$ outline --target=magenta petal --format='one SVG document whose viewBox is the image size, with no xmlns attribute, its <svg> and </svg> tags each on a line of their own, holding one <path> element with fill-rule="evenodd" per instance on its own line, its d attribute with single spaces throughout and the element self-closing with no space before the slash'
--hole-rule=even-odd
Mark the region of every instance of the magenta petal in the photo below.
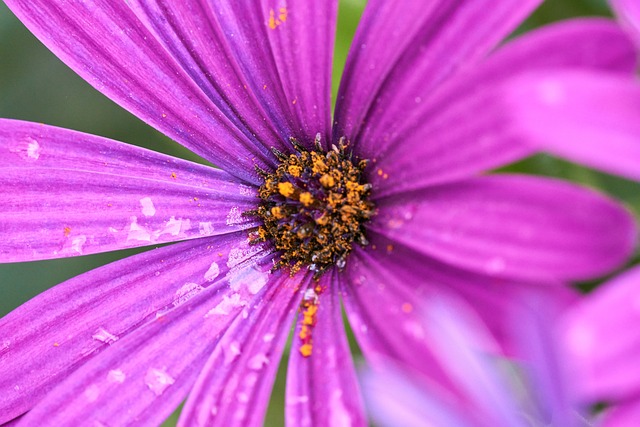
<svg viewBox="0 0 640 427">
<path fill-rule="evenodd" d="M 637 427 L 640 416 L 640 403 L 635 399 L 621 405 L 617 405 L 614 407 L 607 410 L 602 416 L 602 420 L 599 426 L 604 427 Z"/>
<path fill-rule="evenodd" d="M 294 336 L 287 374 L 286 408 L 285 413 L 287 426 L 293 427 L 330 426 L 368 426 L 351 356 L 344 329 L 338 292 L 337 273 L 326 273 L 318 283 L 312 283 L 311 286 L 320 287 L 322 291 L 319 296 L 309 289 L 305 295 L 306 302 L 316 306 L 318 311 L 313 317 L 315 324 L 310 329 L 312 344 L 311 355 L 302 356 L 302 342 L 301 333 L 305 319 L 304 308 L 299 316 Z"/>
<path fill-rule="evenodd" d="M 193 426 L 261 426 L 269 401 L 269 397 L 282 352 L 285 346 L 291 323 L 301 295 L 297 282 L 285 275 L 281 275 L 276 279 L 269 282 L 264 292 L 244 309 L 242 316 L 238 317 L 220 339 L 203 369 L 187 401 L 178 425 Z"/>
<path fill-rule="evenodd" d="M 253 183 L 258 182 L 253 166 L 253 162 L 270 162 L 268 147 L 259 143 L 248 127 L 240 123 L 241 119 L 220 93 L 211 88 L 211 83 L 198 78 L 202 76 L 202 69 L 199 73 L 185 71 L 176 50 L 167 49 L 166 40 L 158 40 L 155 33 L 145 26 L 128 3 L 103 0 L 88 2 L 71 2 L 59 0 L 8 0 L 7 5 L 32 32 L 64 62 L 104 94 L 168 136 L 231 173 Z M 211 59 L 224 62 L 225 57 Z M 229 69 L 223 73 L 234 73 Z"/>
<path fill-rule="evenodd" d="M 579 71 L 567 71 L 560 73 L 544 73 L 528 75 L 517 79 L 507 87 L 505 96 L 512 114 L 518 122 L 518 130 L 537 148 L 562 157 L 636 180 L 640 180 L 640 106 L 640 85 L 636 79 Z"/>
<path fill-rule="evenodd" d="M 268 23 L 267 35 L 283 89 L 285 105 L 280 106 L 293 120 L 292 133 L 284 137 L 295 136 L 309 145 L 318 132 L 328 138 L 331 131 L 331 81 L 336 20 L 338 2 L 334 0 L 315 1 L 301 0 L 289 0 L 285 3 L 274 0 L 262 0 L 263 16 Z"/>
<path fill-rule="evenodd" d="M 563 69 L 579 67 L 605 71 L 630 76 L 635 66 L 635 54 L 633 46 L 623 32 L 611 21 L 600 19 L 581 19 L 548 26 L 526 34 L 506 44 L 476 67 L 448 82 L 436 92 L 411 93 L 411 99 L 393 98 L 376 108 L 375 119 L 368 123 L 358 141 L 358 153 L 362 157 L 376 160 L 374 173 L 369 178 L 379 196 L 468 177 L 506 164 L 533 153 L 537 147 L 528 144 L 527 134 L 520 129 L 519 121 L 512 116 L 512 108 L 498 88 L 516 75 L 533 70 Z M 516 100 L 525 106 L 530 102 L 529 96 Z M 391 108 L 396 101 L 398 106 L 396 115 Z M 558 118 L 544 124 L 557 122 Z"/>
<path fill-rule="evenodd" d="M 368 3 L 351 48 L 338 95 L 335 117 L 335 134 L 357 140 L 362 125 L 369 122 L 368 113 L 395 97 L 406 99 L 406 93 L 431 93 L 435 87 L 461 70 L 474 65 L 517 26 L 542 1 L 536 0 L 510 0 L 498 2 L 487 0 L 445 0 L 426 3 L 420 0 L 404 1 L 400 3 L 377 0 Z M 403 23 L 400 31 L 398 23 Z"/>
<path fill-rule="evenodd" d="M 239 260 L 229 252 L 231 270 L 210 287 L 191 289 L 181 297 L 177 306 L 164 313 L 159 313 L 152 320 L 111 345 L 72 373 L 55 388 L 24 417 L 23 425 L 127 425 L 142 420 L 151 425 L 160 424 L 185 397 L 209 355 L 218 344 L 218 339 L 244 307 L 252 305 L 259 301 L 270 280 L 268 270 L 270 265 L 258 266 L 255 259 L 249 258 L 247 262 L 236 264 Z"/>
<path fill-rule="evenodd" d="M 637 395 L 640 390 L 640 371 L 637 366 L 640 355 L 640 335 L 636 326 L 640 321 L 640 266 L 635 268 L 605 284 L 569 312 L 563 324 L 562 335 L 572 371 L 575 388 L 582 398 L 588 401 L 613 401 L 625 399 Z"/>
<path fill-rule="evenodd" d="M 255 207 L 257 198 L 253 188 L 241 184 L 230 175 L 218 170 L 103 138 L 43 125 L 9 120 L 0 120 L 0 184 L 3 189 L 3 219 L 0 225 L 0 260 L 8 262 L 65 257 L 227 233 L 254 226 L 254 221 L 241 213 Z"/>
<path fill-rule="evenodd" d="M 371 229 L 427 255 L 459 267 L 494 276 L 546 281 L 587 279 L 604 274 L 622 263 L 632 252 L 636 239 L 636 230 L 633 218 L 622 206 L 590 190 L 552 179 L 511 175 L 496 175 L 477 178 L 381 199 L 377 203 L 380 212 L 369 225 Z"/>
<path fill-rule="evenodd" d="M 231 267 L 251 256 L 262 256 L 258 248 L 249 252 L 245 236 L 236 234 L 217 238 L 206 238 L 190 242 L 183 242 L 130 257 L 105 266 L 71 279 L 41 294 L 12 312 L 0 320 L 0 411 L 0 422 L 25 412 L 44 396 L 57 384 L 86 361 L 118 344 L 120 339 L 144 325 L 161 318 L 162 314 L 182 304 L 222 278 Z"/>
<path fill-rule="evenodd" d="M 618 16 L 626 26 L 640 49 L 640 4 L 635 0 L 609 0 L 609 2 Z"/>
</svg>

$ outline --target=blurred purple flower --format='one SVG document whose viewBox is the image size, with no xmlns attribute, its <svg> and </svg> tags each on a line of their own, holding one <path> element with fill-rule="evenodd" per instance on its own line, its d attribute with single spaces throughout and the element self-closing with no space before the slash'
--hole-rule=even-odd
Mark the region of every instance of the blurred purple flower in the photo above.
<svg viewBox="0 0 640 427">
<path fill-rule="evenodd" d="M 450 381 L 447 389 L 435 384 L 422 375 L 421 370 L 409 369 L 390 360 L 382 369 L 365 368 L 361 374 L 363 391 L 369 412 L 379 425 L 416 427 L 426 425 L 436 425 L 442 427 L 488 427 L 493 426 L 516 427 L 544 426 L 571 427 L 588 425 L 583 408 L 575 407 L 570 399 L 572 395 L 563 375 L 564 360 L 558 357 L 553 334 L 554 302 L 529 293 L 526 298 L 527 304 L 513 305 L 512 333 L 518 338 L 517 359 L 510 360 L 498 357 L 492 349 L 496 347 L 485 326 L 469 306 L 450 298 L 434 299 L 419 308 L 424 314 L 425 336 L 426 346 L 433 349 L 438 363 Z"/>
<path fill-rule="evenodd" d="M 159 130 L 223 169 L 218 170 L 98 137 L 37 124 L 0 120 L 0 183 L 3 189 L 0 258 L 5 263 L 71 256 L 169 242 L 178 243 L 118 261 L 62 283 L 15 310 L 0 321 L 0 423 L 25 413 L 24 424 L 158 424 L 189 395 L 180 422 L 185 425 L 253 425 L 261 423 L 290 324 L 301 305 L 289 366 L 286 413 L 288 425 L 366 424 L 341 319 L 340 294 L 365 357 L 392 356 L 411 366 L 424 365 L 428 356 L 421 352 L 422 326 L 413 309 L 413 300 L 447 289 L 472 302 L 506 349 L 511 343 L 501 329 L 511 295 L 536 284 L 561 299 L 560 281 L 591 278 L 611 270 L 630 254 L 637 234 L 631 216 L 613 201 L 573 185 L 550 179 L 507 175 L 477 175 L 529 155 L 535 133 L 515 119 L 501 89 L 516 75 L 537 70 L 588 69 L 601 76 L 631 76 L 635 64 L 632 44 L 612 22 L 600 19 L 576 20 L 535 31 L 492 51 L 541 1 L 447 1 L 369 2 L 352 47 L 331 124 L 330 82 L 336 2 L 201 2 L 125 1 L 5 0 L 9 7 L 54 53 L 100 91 Z M 369 245 L 355 245 L 343 268 L 330 268 L 316 283 L 306 269 L 291 278 L 286 271 L 269 272 L 279 255 L 270 242 L 250 246 L 247 231 L 261 225 L 256 218 L 242 214 L 258 207 L 257 189 L 263 182 L 255 166 L 272 174 L 280 161 L 271 149 L 293 154 L 292 137 L 311 150 L 318 132 L 326 150 L 345 136 L 355 158 L 372 160 L 364 174 L 378 213 L 365 226 Z M 542 87 L 532 98 L 544 98 L 549 94 Z"/>
<path fill-rule="evenodd" d="M 560 339 L 566 359 L 571 361 L 568 365 L 568 374 L 575 386 L 577 397 L 583 402 L 603 402 L 608 404 L 609 408 L 603 415 L 601 425 L 607 427 L 635 426 L 640 418 L 640 371 L 637 366 L 640 355 L 640 333 L 637 326 L 640 321 L 640 267 L 635 267 L 603 285 L 570 310 L 563 318 Z"/>
<path fill-rule="evenodd" d="M 634 0 L 608 0 L 614 11 L 621 20 L 631 34 L 639 47 L 640 45 L 640 3 Z"/>
</svg>

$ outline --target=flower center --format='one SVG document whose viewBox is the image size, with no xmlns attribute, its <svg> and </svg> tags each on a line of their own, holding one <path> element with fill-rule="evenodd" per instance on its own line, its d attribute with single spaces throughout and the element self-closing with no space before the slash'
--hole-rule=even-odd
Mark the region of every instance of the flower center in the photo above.
<svg viewBox="0 0 640 427">
<path fill-rule="evenodd" d="M 325 153 L 320 144 L 320 133 L 315 138 L 315 150 L 309 151 L 294 139 L 290 140 L 295 151 L 288 156 L 275 149 L 271 149 L 281 162 L 272 174 L 257 168 L 265 183 L 259 188 L 260 206 L 245 214 L 260 217 L 264 222 L 252 236 L 253 241 L 271 241 L 280 253 L 280 258 L 274 268 L 288 267 L 292 275 L 306 265 L 314 273 L 314 278 L 319 278 L 322 273 L 334 265 L 341 269 L 346 265 L 346 260 L 354 242 L 364 245 L 368 244 L 362 225 L 374 215 L 374 204 L 369 200 L 371 185 L 363 182 L 363 173 L 368 160 L 355 160 L 346 151 L 347 145 L 344 137 L 340 139 L 338 147 L 334 146 Z"/>
</svg>

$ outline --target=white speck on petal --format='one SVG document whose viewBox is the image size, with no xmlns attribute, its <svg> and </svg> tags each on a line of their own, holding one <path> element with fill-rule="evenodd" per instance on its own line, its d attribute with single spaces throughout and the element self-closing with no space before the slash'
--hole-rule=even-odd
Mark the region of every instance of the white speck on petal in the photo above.
<svg viewBox="0 0 640 427">
<path fill-rule="evenodd" d="M 275 335 L 274 333 L 268 333 L 263 336 L 263 341 L 266 342 L 270 342 L 274 339 Z"/>
<path fill-rule="evenodd" d="M 344 404 L 342 400 L 342 390 L 337 389 L 333 393 L 331 397 L 329 405 L 330 415 L 330 425 L 337 427 L 348 427 L 352 425 L 352 421 L 348 411 Z"/>
<path fill-rule="evenodd" d="M 190 219 L 185 219 L 179 218 L 177 219 L 172 215 L 169 220 L 164 227 L 157 235 L 160 236 L 165 234 L 169 234 L 173 236 L 177 236 L 182 232 L 184 232 L 190 229 Z"/>
<path fill-rule="evenodd" d="M 146 197 L 139 200 L 142 208 L 142 214 L 147 217 L 151 217 L 155 215 L 156 211 L 156 210 L 150 197 Z"/>
<path fill-rule="evenodd" d="M 83 252 L 83 246 L 86 241 L 86 236 L 82 235 L 81 235 L 72 239 L 71 246 L 72 250 L 78 253 L 78 254 L 82 254 Z"/>
<path fill-rule="evenodd" d="M 268 273 L 260 271 L 255 268 L 247 268 L 232 272 L 230 276 L 228 276 L 230 288 L 234 290 L 238 290 L 244 285 L 248 291 L 253 294 L 257 293 L 264 287 L 268 280 Z"/>
<path fill-rule="evenodd" d="M 256 195 L 256 191 L 254 188 L 247 186 L 243 185 L 239 185 L 239 190 L 241 195 L 246 196 Z"/>
<path fill-rule="evenodd" d="M 107 344 L 111 344 L 118 340 L 120 338 L 119 337 L 109 332 L 105 329 L 103 327 L 99 327 L 94 333 L 92 336 L 92 338 L 105 343 Z"/>
<path fill-rule="evenodd" d="M 175 382 L 174 378 L 169 375 L 164 369 L 149 368 L 146 374 L 144 379 L 145 383 L 153 393 L 159 396 L 171 385 Z"/>
<path fill-rule="evenodd" d="M 218 264 L 216 262 L 212 262 L 211 266 L 210 267 L 204 275 L 205 280 L 209 281 L 213 281 L 219 275 L 220 271 Z"/>
<path fill-rule="evenodd" d="M 259 354 L 254 356 L 248 361 L 248 367 L 251 369 L 255 370 L 259 370 L 263 368 L 264 366 L 268 365 L 270 361 L 268 357 L 265 357 L 267 356 L 263 354 Z"/>
<path fill-rule="evenodd" d="M 233 309 L 237 307 L 243 306 L 247 303 L 241 300 L 240 294 L 235 293 L 230 296 L 224 294 L 222 301 L 217 304 L 213 309 L 209 310 L 205 316 L 205 318 L 209 317 L 213 315 L 228 315 Z"/>
<path fill-rule="evenodd" d="M 237 341 L 233 341 L 227 346 L 223 346 L 224 358 L 224 363 L 227 364 L 231 363 L 234 360 L 241 354 L 241 350 L 240 345 Z"/>
<path fill-rule="evenodd" d="M 9 146 L 9 151 L 17 154 L 23 159 L 27 161 L 35 161 L 39 158 L 40 154 L 40 145 L 34 138 L 28 137 L 14 143 Z"/>
<path fill-rule="evenodd" d="M 200 292 L 205 289 L 203 287 L 195 283 L 187 283 L 175 292 L 175 299 L 173 303 L 174 307 L 182 304 Z"/>
<path fill-rule="evenodd" d="M 199 234 L 204 236 L 213 234 L 214 230 L 214 228 L 211 222 L 199 222 Z"/>
<path fill-rule="evenodd" d="M 230 210 L 226 218 L 226 225 L 230 226 L 240 224 L 243 222 L 243 219 L 240 211 L 238 207 L 234 206 Z"/>
<path fill-rule="evenodd" d="M 151 234 L 142 226 L 138 225 L 136 216 L 131 216 L 131 224 L 129 230 L 128 236 L 127 237 L 127 241 L 133 240 L 144 241 L 151 241 Z"/>
<path fill-rule="evenodd" d="M 107 375 L 107 380 L 112 383 L 122 383 L 126 380 L 126 376 L 122 370 L 118 369 L 113 369 L 115 370 L 110 370 Z"/>
<path fill-rule="evenodd" d="M 98 386 L 94 384 L 93 384 L 89 386 L 84 390 L 84 395 L 90 403 L 91 402 L 95 402 L 98 398 L 100 394 L 100 390 Z"/>
</svg>

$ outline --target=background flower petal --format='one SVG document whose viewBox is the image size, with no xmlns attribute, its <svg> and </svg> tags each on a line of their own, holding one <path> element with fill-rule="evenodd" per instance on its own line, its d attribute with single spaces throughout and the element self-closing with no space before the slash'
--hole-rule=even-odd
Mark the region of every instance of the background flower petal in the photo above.
<svg viewBox="0 0 640 427">
<path fill-rule="evenodd" d="M 256 222 L 252 219 L 242 216 L 242 212 L 254 208 L 257 200 L 255 191 L 224 172 L 114 141 L 62 129 L 18 121 L 0 120 L 0 185 L 3 189 L 2 207 L 3 219 L 0 225 L 0 260 L 10 262 L 65 257 L 227 233 L 250 227 Z"/>
<path fill-rule="evenodd" d="M 299 283 L 284 273 L 275 280 L 270 281 L 260 298 L 245 307 L 242 315 L 238 317 L 223 334 L 204 367 L 184 407 L 178 424 L 188 426 L 261 426 L 268 406 L 271 390 L 294 315 L 301 295 Z"/>
<path fill-rule="evenodd" d="M 320 281 L 310 285 L 323 289 L 317 298 L 317 313 L 312 317 L 315 323 L 311 328 L 312 345 L 311 354 L 305 357 L 301 353 L 301 340 L 300 336 L 305 318 L 304 310 L 299 314 L 297 325 L 295 329 L 287 373 L 287 384 L 285 413 L 287 426 L 293 427 L 330 426 L 368 426 L 361 398 L 351 354 L 344 329 L 339 296 L 339 286 L 337 280 L 337 272 L 333 271 L 321 277 Z"/>
<path fill-rule="evenodd" d="M 258 265 L 256 259 L 249 258 L 246 262 L 237 264 L 235 259 L 229 272 L 214 286 L 207 287 L 167 312 L 163 313 L 121 339 L 77 369 L 56 387 L 23 418 L 22 425 L 75 425 L 92 424 L 133 425 L 142 420 L 151 425 L 157 425 L 173 412 L 192 387 L 208 356 L 217 345 L 219 338 L 236 316 L 240 314 L 246 306 L 251 306 L 260 301 L 271 280 L 268 270 L 272 260 L 266 259 L 266 265 Z M 263 283 L 261 288 L 256 287 L 257 282 Z"/>
<path fill-rule="evenodd" d="M 348 57 L 336 104 L 334 136 L 346 136 L 353 141 L 359 141 L 363 124 L 368 124 L 371 120 L 370 113 L 380 107 L 384 110 L 390 98 L 406 99 L 406 93 L 413 93 L 412 99 L 419 93 L 431 93 L 436 86 L 465 68 L 471 67 L 476 63 L 521 23 L 532 10 L 540 4 L 540 0 L 511 0 L 496 2 L 489 0 L 440 0 L 427 3 L 419 0 L 405 1 L 400 3 L 378 0 L 368 2 Z"/>
<path fill-rule="evenodd" d="M 621 264 L 631 254 L 635 244 L 637 232 L 633 218 L 622 206 L 590 190 L 560 181 L 545 178 L 510 175 L 497 175 L 476 178 L 376 200 L 379 213 L 367 227 L 403 244 L 454 266 L 498 277 L 508 277 L 529 280 L 582 280 L 604 274 Z"/>
<path fill-rule="evenodd" d="M 408 92 L 404 98 L 399 94 L 380 104 L 363 130 L 357 144 L 359 156 L 377 161 L 369 178 L 379 195 L 387 194 L 468 177 L 516 161 L 533 153 L 538 147 L 527 144 L 531 138 L 522 128 L 528 129 L 528 125 L 551 130 L 547 134 L 555 133 L 556 125 L 564 120 L 564 116 L 555 116 L 543 122 L 521 124 L 512 115 L 512 106 L 505 100 L 500 86 L 519 74 L 534 70 L 562 70 L 579 67 L 624 75 L 629 81 L 635 66 L 636 58 L 634 47 L 626 36 L 612 21 L 601 19 L 579 19 L 548 26 L 528 33 L 507 43 L 478 66 L 452 79 L 435 91 L 417 90 Z M 526 95 L 515 100 L 525 108 L 531 103 L 535 108 L 536 102 Z"/>
<path fill-rule="evenodd" d="M 53 0 L 8 0 L 7 5 L 34 34 L 65 63 L 101 92 L 157 129 L 223 169 L 250 182 L 259 183 L 253 167 L 254 163 L 264 165 L 274 161 L 267 145 L 260 143 L 247 123 L 243 123 L 238 111 L 230 106 L 230 99 L 212 86 L 210 81 L 202 76 L 202 69 L 186 71 L 175 56 L 185 52 L 169 48 L 140 19 L 128 3 L 99 0 L 88 2 Z M 235 83 L 232 69 L 226 69 L 225 77 Z M 226 56 L 215 59 L 225 62 Z M 197 32 L 199 28 L 195 27 L 191 31 Z"/>
<path fill-rule="evenodd" d="M 636 397 L 640 389 L 640 372 L 637 361 L 640 354 L 640 334 L 635 326 L 640 320 L 640 297 L 640 268 L 636 267 L 604 284 L 568 313 L 562 324 L 560 331 L 566 351 L 565 359 L 570 360 L 572 379 L 575 389 L 583 400 L 594 402 L 606 401 L 611 403 Z"/>
<path fill-rule="evenodd" d="M 518 123 L 518 129 L 534 147 L 579 163 L 640 181 L 640 82 L 636 79 L 583 71 L 567 71 L 560 73 L 537 73 L 520 77 L 509 83 L 503 95 L 509 106 L 510 113 Z"/>
<path fill-rule="evenodd" d="M 614 11 L 627 27 L 631 33 L 639 48 L 640 46 L 640 4 L 634 0 L 608 0 Z"/>
</svg>

